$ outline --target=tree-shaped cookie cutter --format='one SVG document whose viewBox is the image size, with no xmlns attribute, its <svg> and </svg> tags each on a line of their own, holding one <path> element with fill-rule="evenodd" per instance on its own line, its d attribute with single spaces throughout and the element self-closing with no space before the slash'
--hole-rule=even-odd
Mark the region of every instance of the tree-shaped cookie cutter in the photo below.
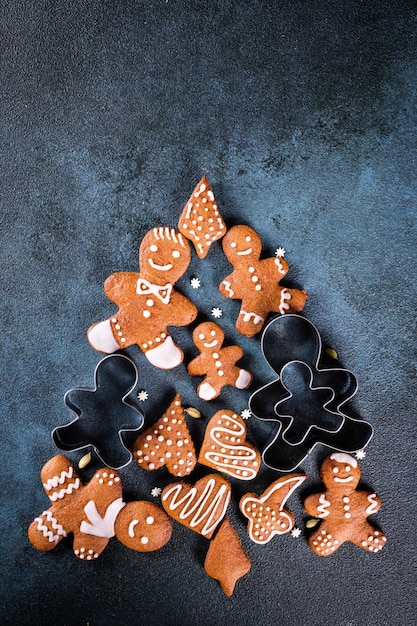
<svg viewBox="0 0 417 626">
<path fill-rule="evenodd" d="M 263 355 L 278 377 L 254 392 L 249 399 L 250 410 L 258 419 L 279 423 L 278 430 L 263 451 L 262 458 L 267 467 L 280 471 L 292 471 L 297 468 L 316 445 L 321 444 L 343 452 L 354 452 L 365 447 L 369 442 L 373 433 L 372 425 L 363 420 L 349 415 L 341 409 L 357 392 L 358 385 L 355 375 L 345 368 L 319 368 L 322 355 L 322 340 L 316 327 L 304 317 L 292 313 L 272 319 L 264 330 L 261 341 Z"/>
<path fill-rule="evenodd" d="M 103 463 L 113 469 L 120 469 L 130 463 L 133 457 L 130 449 L 144 423 L 144 416 L 137 406 L 133 392 L 138 381 L 138 371 L 133 361 L 123 354 L 112 354 L 102 359 L 97 365 L 94 375 L 94 388 L 75 387 L 69 390 L 64 397 L 65 404 L 78 416 L 68 424 L 56 427 L 52 432 L 52 439 L 59 449 L 66 452 L 79 450 L 91 447 Z"/>
</svg>

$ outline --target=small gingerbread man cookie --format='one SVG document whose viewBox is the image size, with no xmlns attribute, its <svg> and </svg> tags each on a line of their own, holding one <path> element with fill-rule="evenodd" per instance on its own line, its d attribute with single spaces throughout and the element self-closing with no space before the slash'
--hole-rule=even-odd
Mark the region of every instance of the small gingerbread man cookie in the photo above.
<svg viewBox="0 0 417 626">
<path fill-rule="evenodd" d="M 204 322 L 195 328 L 193 335 L 193 340 L 196 346 L 200 351 L 200 355 L 191 361 L 187 368 L 189 374 L 194 376 L 205 375 L 204 379 L 198 387 L 197 391 L 200 398 L 207 401 L 218 397 L 223 387 L 229 385 L 239 389 L 247 389 L 252 381 L 252 374 L 247 370 L 237 367 L 236 362 L 243 357 L 243 350 L 238 346 L 229 346 L 221 349 L 224 339 L 224 333 L 220 326 L 212 322 Z"/>
<path fill-rule="evenodd" d="M 308 514 L 322 519 L 324 523 L 309 537 L 309 545 L 314 552 L 321 556 L 328 556 L 337 550 L 344 542 L 349 541 L 369 552 L 377 552 L 383 549 L 386 542 L 386 537 L 384 533 L 374 527 L 367 521 L 367 517 L 380 509 L 380 498 L 374 493 L 356 490 L 360 477 L 360 471 L 357 461 L 349 454 L 337 452 L 326 458 L 321 467 L 321 475 L 324 483 L 327 488 L 326 492 L 309 496 L 304 503 L 304 508 Z"/>
<path fill-rule="evenodd" d="M 284 313 L 301 311 L 304 307 L 307 297 L 306 291 L 297 289 L 290 289 L 279 285 L 280 280 L 288 273 L 288 263 L 282 258 L 269 258 L 260 260 L 262 248 L 261 239 L 255 230 L 245 225 L 238 225 L 231 228 L 225 236 L 222 243 L 225 255 L 235 270 L 223 280 L 219 288 L 221 294 L 225 297 L 231 299 L 238 299 L 242 301 L 240 312 L 236 324 L 238 332 L 250 338 L 260 332 L 270 312 Z"/>
<path fill-rule="evenodd" d="M 182 326 L 190 324 L 197 316 L 197 309 L 193 303 L 173 288 L 174 283 L 185 273 L 190 261 L 190 249 L 188 243 L 178 231 L 167 227 L 158 227 L 148 232 L 141 243 L 139 257 L 141 273 L 121 272 L 111 275 L 105 282 L 104 289 L 107 297 L 119 306 L 118 312 L 109 319 L 93 325 L 87 332 L 89 342 L 98 352 L 111 353 L 134 344 L 138 345 L 152 364 L 161 369 L 170 369 L 180 364 L 183 359 L 183 352 L 174 342 L 167 329 L 168 326 Z"/>
</svg>

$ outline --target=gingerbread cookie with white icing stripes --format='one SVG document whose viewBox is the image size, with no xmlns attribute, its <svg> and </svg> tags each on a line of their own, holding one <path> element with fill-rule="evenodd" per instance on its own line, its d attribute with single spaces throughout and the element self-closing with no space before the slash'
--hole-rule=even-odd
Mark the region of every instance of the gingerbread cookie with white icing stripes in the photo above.
<svg viewBox="0 0 417 626">
<path fill-rule="evenodd" d="M 231 498 L 231 488 L 230 483 L 218 474 L 211 474 L 199 480 L 193 485 L 183 482 L 171 484 L 164 488 L 161 497 L 162 506 L 168 514 L 181 524 L 209 539 L 211 538 L 215 530 L 224 517 Z"/>
<path fill-rule="evenodd" d="M 234 268 L 233 272 L 222 280 L 219 289 L 221 294 L 226 298 L 241 300 L 241 308 L 236 323 L 236 330 L 249 338 L 260 332 L 264 325 L 268 314 L 272 312 L 285 313 L 301 311 L 304 307 L 308 294 L 303 290 L 286 288 L 279 284 L 288 272 L 288 264 L 282 257 L 269 258 L 261 260 L 262 242 L 257 232 L 248 226 L 242 225 L 236 225 L 231 228 L 223 239 L 222 244 L 225 255 Z"/>
<path fill-rule="evenodd" d="M 321 477 L 327 489 L 324 493 L 310 495 L 304 502 L 304 508 L 308 514 L 323 520 L 321 525 L 309 538 L 309 546 L 318 556 L 328 556 L 332 554 L 345 542 L 350 542 L 367 551 L 373 553 L 380 552 L 386 543 L 386 535 L 368 522 L 367 518 L 378 511 L 381 503 L 379 497 L 373 492 L 356 490 L 361 475 L 358 463 L 351 455 L 340 452 L 335 452 L 325 459 L 321 468 Z"/>
<path fill-rule="evenodd" d="M 204 175 L 191 195 L 182 212 L 179 221 L 178 227 L 180 232 L 187 238 L 191 240 L 194 244 L 197 255 L 202 259 L 207 255 L 212 244 L 225 235 L 227 229 L 219 210 L 211 187 L 206 177 Z"/>
<path fill-rule="evenodd" d="M 141 243 L 139 252 L 140 272 L 119 272 L 112 275 L 105 281 L 104 290 L 107 297 L 120 307 L 110 319 L 94 324 L 87 332 L 89 342 L 98 352 L 111 353 L 136 343 L 151 363 L 160 369 L 170 369 L 180 364 L 183 360 L 183 352 L 168 333 L 167 326 L 184 326 L 190 324 L 197 316 L 197 309 L 191 301 L 174 289 L 174 284 L 185 273 L 190 261 L 190 248 L 188 243 L 178 231 L 167 227 L 157 227 L 148 232 Z"/>
<path fill-rule="evenodd" d="M 218 410 L 210 420 L 207 425 L 203 442 L 198 459 L 200 463 L 241 480 L 252 480 L 258 473 L 260 466 L 260 453 L 257 448 L 246 440 L 246 427 L 243 419 L 231 410 Z"/>
<path fill-rule="evenodd" d="M 155 422 L 151 427 L 139 435 L 133 446 L 133 456 L 139 466 L 148 471 L 157 470 L 165 465 L 169 472 L 175 476 L 180 477 L 189 475 L 194 468 L 197 461 L 194 445 L 185 421 L 184 411 L 181 404 L 180 395 L 176 394 L 175 398 L 160 419 Z"/>
</svg>

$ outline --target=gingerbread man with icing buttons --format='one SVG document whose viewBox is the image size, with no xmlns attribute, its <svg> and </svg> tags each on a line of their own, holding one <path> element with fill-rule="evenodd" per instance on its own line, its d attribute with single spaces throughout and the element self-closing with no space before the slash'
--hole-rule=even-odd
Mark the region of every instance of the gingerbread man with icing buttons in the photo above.
<svg viewBox="0 0 417 626">
<path fill-rule="evenodd" d="M 118 312 L 109 319 L 95 324 L 89 329 L 87 335 L 90 343 L 98 352 L 111 353 L 134 344 L 138 345 L 152 364 L 160 369 L 170 369 L 180 364 L 183 359 L 183 352 L 168 333 L 167 326 L 182 326 L 190 324 L 197 316 L 197 309 L 193 303 L 173 288 L 174 283 L 185 273 L 190 261 L 190 249 L 188 243 L 178 231 L 167 227 L 159 227 L 153 229 L 146 234 L 141 244 L 139 253 L 140 273 L 128 272 L 120 272 L 112 275 L 105 281 L 104 290 L 107 297 L 120 307 Z"/>
<path fill-rule="evenodd" d="M 357 462 L 351 455 L 340 452 L 336 452 L 327 457 L 321 466 L 321 475 L 327 490 L 323 493 L 311 495 L 304 501 L 304 508 L 308 514 L 323 520 L 322 525 L 309 537 L 309 545 L 316 554 L 322 556 L 328 556 L 335 552 L 344 542 L 348 541 L 369 552 L 374 553 L 381 551 L 387 541 L 384 533 L 373 526 L 367 521 L 367 517 L 378 511 L 381 503 L 379 497 L 374 493 L 356 490 L 360 477 L 360 469 Z"/>
<path fill-rule="evenodd" d="M 221 294 L 225 297 L 231 299 L 238 299 L 242 301 L 240 312 L 235 326 L 238 332 L 248 337 L 252 337 L 262 329 L 269 313 L 274 312 L 280 313 L 297 312 L 303 309 L 308 295 L 304 290 L 286 288 L 279 285 L 280 280 L 288 273 L 288 263 L 282 258 L 269 258 L 260 260 L 262 245 L 261 239 L 255 230 L 245 225 L 238 225 L 231 228 L 223 239 L 223 250 L 228 260 L 234 266 L 234 271 L 223 280 L 219 288 Z"/>
<path fill-rule="evenodd" d="M 247 389 L 252 381 L 252 373 L 235 365 L 237 361 L 243 357 L 243 351 L 240 347 L 235 345 L 222 348 L 224 333 L 220 326 L 212 322 L 204 322 L 195 328 L 193 335 L 193 340 L 196 346 L 200 350 L 200 354 L 187 365 L 188 373 L 193 376 L 204 375 L 204 379 L 198 387 L 197 391 L 200 398 L 207 401 L 211 400 L 219 396 L 223 387 L 229 385 L 239 389 Z"/>
</svg>

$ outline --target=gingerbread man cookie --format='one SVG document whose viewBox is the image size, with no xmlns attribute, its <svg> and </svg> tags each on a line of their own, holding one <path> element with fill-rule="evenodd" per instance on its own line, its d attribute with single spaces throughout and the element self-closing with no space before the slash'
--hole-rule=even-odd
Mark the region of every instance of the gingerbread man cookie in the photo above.
<svg viewBox="0 0 417 626">
<path fill-rule="evenodd" d="M 260 237 L 254 229 L 244 225 L 238 225 L 231 228 L 225 236 L 222 243 L 225 255 L 235 270 L 223 280 L 219 288 L 221 294 L 225 297 L 231 299 L 238 299 L 242 301 L 240 312 L 236 322 L 236 328 L 238 332 L 250 338 L 260 332 L 270 312 L 284 313 L 302 311 L 308 296 L 304 290 L 286 288 L 279 285 L 280 280 L 288 273 L 288 263 L 282 258 L 269 258 L 260 260 L 262 245 Z"/>
<path fill-rule="evenodd" d="M 345 453 L 337 452 L 326 458 L 321 467 L 321 476 L 327 490 L 322 493 L 309 496 L 304 503 L 304 507 L 307 513 L 323 520 L 322 525 L 309 537 L 309 545 L 316 554 L 322 556 L 328 556 L 336 551 L 344 542 L 349 541 L 369 552 L 377 552 L 383 549 L 386 542 L 386 537 L 384 533 L 373 526 L 367 521 L 367 517 L 378 511 L 380 507 L 380 498 L 374 493 L 356 490 L 360 477 L 360 469 L 357 462 L 352 456 Z"/>
<path fill-rule="evenodd" d="M 236 362 L 243 357 L 243 350 L 237 345 L 221 348 L 224 340 L 224 333 L 220 326 L 212 322 L 204 322 L 195 328 L 193 335 L 193 340 L 196 346 L 200 350 L 200 354 L 190 362 L 187 369 L 191 376 L 205 375 L 204 379 L 198 387 L 197 391 L 200 398 L 207 401 L 219 396 L 223 387 L 229 385 L 239 389 L 247 389 L 252 381 L 252 374 L 247 370 L 237 367 Z"/>
<path fill-rule="evenodd" d="M 41 470 L 41 479 L 46 493 L 52 503 L 50 508 L 46 510 L 31 523 L 28 532 L 29 540 L 36 549 L 43 551 L 50 551 L 68 534 L 73 533 L 73 549 L 76 556 L 83 560 L 95 560 L 101 553 L 114 535 L 125 545 L 134 550 L 143 552 L 159 549 L 171 538 L 172 526 L 169 518 L 161 508 L 147 502 L 134 502 L 127 504 L 123 501 L 121 481 L 118 473 L 107 468 L 99 469 L 89 483 L 84 486 L 71 463 L 64 455 L 57 455 L 48 461 Z"/>
<path fill-rule="evenodd" d="M 109 319 L 92 325 L 86 334 L 90 343 L 98 352 L 111 353 L 134 344 L 138 345 L 152 364 L 160 369 L 170 369 L 180 364 L 183 359 L 183 352 L 174 342 L 167 329 L 168 326 L 182 326 L 190 324 L 197 316 L 197 309 L 193 303 L 173 288 L 174 283 L 185 273 L 190 261 L 190 249 L 188 243 L 178 231 L 167 227 L 159 227 L 153 229 L 146 234 L 141 244 L 139 253 L 140 273 L 130 272 L 121 272 L 113 274 L 105 281 L 104 290 L 107 297 L 120 307 L 118 312 Z"/>
</svg>

